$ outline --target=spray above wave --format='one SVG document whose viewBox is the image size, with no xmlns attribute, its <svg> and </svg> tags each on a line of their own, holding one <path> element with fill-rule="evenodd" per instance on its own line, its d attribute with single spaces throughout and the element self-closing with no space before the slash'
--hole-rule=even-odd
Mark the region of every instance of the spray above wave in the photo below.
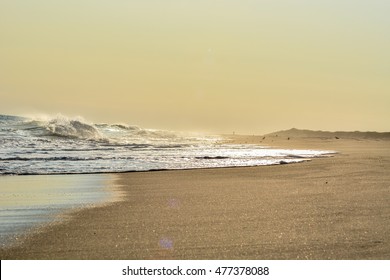
<svg viewBox="0 0 390 280">
<path fill-rule="evenodd" d="M 79 117 L 77 118 L 69 118 L 62 115 L 57 115 L 56 117 L 50 118 L 51 117 L 32 119 L 25 119 L 23 122 L 19 123 L 20 128 L 24 130 L 30 130 L 34 136 L 47 136 L 68 137 L 73 138 L 94 139 L 98 139 L 102 138 L 102 136 L 96 127 L 92 124 L 87 122 L 83 119 Z"/>
<path fill-rule="evenodd" d="M 179 135 L 173 132 L 160 130 L 148 129 L 143 129 L 136 125 L 120 124 L 94 124 L 81 117 L 72 118 L 59 114 L 53 117 L 47 116 L 29 117 L 29 118 L 6 116 L 0 116 L 0 123 L 8 123 L 15 129 L 21 132 L 23 131 L 29 133 L 33 136 L 42 137 L 50 137 L 75 138 L 89 140 L 113 141 L 117 144 L 123 140 L 121 144 L 128 144 L 129 142 L 136 143 L 140 142 L 144 143 L 152 140 L 183 139 Z"/>
<path fill-rule="evenodd" d="M 245 166 L 280 164 L 305 161 L 313 157 L 324 156 L 329 152 L 324 151 L 271 149 L 252 145 L 237 145 L 217 144 L 219 137 L 186 134 L 160 130 L 146 129 L 134 125 L 122 124 L 93 124 L 81 118 L 71 118 L 60 115 L 53 117 L 25 118 L 0 115 L 0 174 L 49 174 L 92 173 L 138 171 L 162 169 L 178 169 Z"/>
<path fill-rule="evenodd" d="M 87 124 L 77 120 L 69 120 L 57 119 L 49 122 L 46 128 L 49 131 L 54 135 L 59 136 L 71 137 L 92 138 L 97 138 L 101 137 L 101 136 L 97 129 L 92 125 Z"/>
</svg>

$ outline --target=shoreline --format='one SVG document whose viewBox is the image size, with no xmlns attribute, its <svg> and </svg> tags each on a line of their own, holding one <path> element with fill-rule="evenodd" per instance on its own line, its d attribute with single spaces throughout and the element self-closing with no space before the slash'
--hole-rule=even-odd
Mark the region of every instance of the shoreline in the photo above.
<svg viewBox="0 0 390 280">
<path fill-rule="evenodd" d="M 181 171 L 205 170 L 222 169 L 245 168 L 275 166 L 290 164 L 298 164 L 322 158 L 332 157 L 338 154 L 337 152 L 333 152 L 322 156 L 318 156 L 304 159 L 304 160 L 296 162 L 287 162 L 271 164 L 258 165 L 232 166 L 210 167 L 189 168 L 175 169 L 161 169 L 139 170 L 124 171 L 108 172 L 103 172 L 81 173 L 56 173 L 34 174 L 5 174 L 0 175 L 5 177 L 10 176 L 65 176 L 72 175 L 76 176 L 89 175 L 116 175 L 136 173 L 147 173 L 158 172 Z"/>
<path fill-rule="evenodd" d="M 30 236 L 19 246 L 0 251 L 1 259 L 388 259 L 390 255 L 390 223 L 388 172 L 390 166 L 389 141 L 363 140 L 331 140 L 309 139 L 275 140 L 269 144 L 300 148 L 299 146 L 327 149 L 331 146 L 340 153 L 332 157 L 318 158 L 300 164 L 183 170 L 169 170 L 162 172 L 133 172 L 113 174 L 124 194 L 123 201 L 94 209 L 82 209 L 72 214 L 72 219 L 61 224 L 45 227 L 39 232 Z M 249 137 L 236 140 L 242 142 L 259 142 L 261 138 Z"/>
<path fill-rule="evenodd" d="M 301 161 L 291 162 L 286 162 L 282 160 L 278 163 L 269 164 L 241 165 L 229 166 L 207 167 L 194 167 L 175 169 L 164 168 L 144 170 L 113 171 L 101 172 L 91 172 L 69 173 L 20 173 L 0 174 L 0 179 L 3 175 L 4 177 L 15 176 L 51 176 L 82 175 L 111 175 L 132 173 L 145 172 L 153 172 L 170 171 L 193 170 L 221 169 L 226 168 L 252 167 L 270 166 L 274 166 L 286 164 L 292 164 L 301 163 L 306 161 L 310 161 L 314 159 L 322 158 L 331 157 L 338 154 L 338 151 L 329 150 L 311 149 L 303 149 L 305 148 L 297 149 L 290 148 L 293 150 L 302 150 L 319 151 L 325 153 L 318 156 L 306 157 L 297 157 L 297 159 L 301 159 Z M 267 148 L 274 149 L 274 148 L 283 149 L 283 147 L 264 146 L 263 148 Z M 228 141 L 225 143 L 238 144 L 243 144 L 235 141 Z M 249 143 L 247 144 L 261 146 L 257 143 Z"/>
</svg>

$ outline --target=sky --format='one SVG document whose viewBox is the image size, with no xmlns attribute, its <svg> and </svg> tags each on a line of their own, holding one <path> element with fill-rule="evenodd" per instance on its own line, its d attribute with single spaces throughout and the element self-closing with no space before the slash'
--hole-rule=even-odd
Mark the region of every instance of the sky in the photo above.
<svg viewBox="0 0 390 280">
<path fill-rule="evenodd" d="M 139 125 L 143 127 L 175 130 L 229 133 L 261 134 L 294 127 L 303 129 L 332 130 L 390 131 L 390 0 L 185 0 L 0 0 L 0 114 L 18 115 L 29 114 L 62 114 L 70 116 L 81 116 L 93 122 L 118 122 Z"/>
</svg>

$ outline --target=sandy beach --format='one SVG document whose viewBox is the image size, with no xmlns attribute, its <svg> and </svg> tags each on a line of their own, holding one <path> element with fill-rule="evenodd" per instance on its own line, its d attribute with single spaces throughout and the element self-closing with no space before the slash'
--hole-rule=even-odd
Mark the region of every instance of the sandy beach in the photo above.
<svg viewBox="0 0 390 280">
<path fill-rule="evenodd" d="M 71 219 L 48 225 L 30 235 L 22 242 L 8 249 L 0 249 L 0 259 L 390 259 L 390 141 L 382 139 L 288 138 L 281 136 L 232 136 L 232 142 L 265 145 L 281 148 L 296 148 L 333 150 L 339 153 L 331 157 L 314 159 L 303 163 L 269 166 L 128 173 L 114 175 L 122 193 L 121 201 L 98 207 L 83 209 L 71 214 Z"/>
</svg>

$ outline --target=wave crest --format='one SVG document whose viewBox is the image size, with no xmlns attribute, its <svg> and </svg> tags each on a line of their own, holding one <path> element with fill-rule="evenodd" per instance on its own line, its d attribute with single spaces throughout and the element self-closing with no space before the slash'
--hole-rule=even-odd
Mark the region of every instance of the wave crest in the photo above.
<svg viewBox="0 0 390 280">
<path fill-rule="evenodd" d="M 72 138 L 97 139 L 103 138 L 99 131 L 94 125 L 89 123 L 80 117 L 74 118 L 69 118 L 62 115 L 58 115 L 53 118 L 47 118 L 43 120 L 31 120 L 27 123 L 31 126 L 36 126 L 28 129 L 34 129 L 38 130 L 43 129 L 43 134 L 47 136 L 69 137 Z"/>
<path fill-rule="evenodd" d="M 205 138 L 187 133 L 181 133 L 172 131 L 155 129 L 148 129 L 140 127 L 136 125 L 131 125 L 123 123 L 116 123 L 112 124 L 106 123 L 101 123 L 95 124 L 87 121 L 81 117 L 69 117 L 59 114 L 54 116 L 42 115 L 32 115 L 24 117 L 18 117 L 0 116 L 0 122 L 4 122 L 4 128 L 0 128 L 0 131 L 4 132 L 6 128 L 19 135 L 25 136 L 46 137 L 55 137 L 77 139 L 83 139 L 100 141 L 111 143 L 116 145 L 140 144 L 146 143 L 159 146 L 173 143 L 178 144 L 188 144 L 192 143 L 209 142 Z"/>
<path fill-rule="evenodd" d="M 92 125 L 76 120 L 67 120 L 65 121 L 56 119 L 49 122 L 46 128 L 49 131 L 54 135 L 59 136 L 69 137 L 84 138 L 100 138 L 101 136 L 97 129 Z"/>
</svg>

